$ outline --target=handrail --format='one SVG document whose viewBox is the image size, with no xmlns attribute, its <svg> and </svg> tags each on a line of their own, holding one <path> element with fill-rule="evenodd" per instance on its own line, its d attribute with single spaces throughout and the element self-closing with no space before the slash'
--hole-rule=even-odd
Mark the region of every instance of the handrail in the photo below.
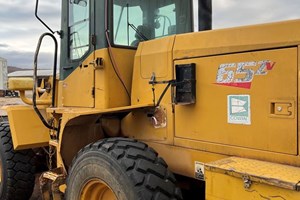
<svg viewBox="0 0 300 200">
<path fill-rule="evenodd" d="M 21 100 L 25 103 L 29 105 L 33 105 L 33 100 L 29 98 L 26 97 L 25 92 L 24 90 L 21 90 L 19 91 Z M 37 100 L 36 103 L 38 105 L 50 105 L 52 103 L 51 100 L 41 99 L 42 100 Z"/>
<path fill-rule="evenodd" d="M 57 60 L 57 53 L 58 45 L 57 40 L 53 34 L 49 33 L 45 33 L 40 36 L 35 53 L 34 58 L 34 67 L 33 72 L 34 70 L 33 77 L 34 82 L 33 89 L 33 95 L 32 99 L 33 103 L 33 107 L 35 111 L 41 120 L 44 125 L 48 128 L 53 130 L 57 130 L 58 129 L 54 127 L 48 124 L 48 123 L 44 118 L 37 107 L 36 93 L 37 85 L 37 67 L 38 57 L 41 45 L 44 38 L 44 37 L 48 36 L 53 39 L 55 47 L 54 56 L 53 67 L 54 65 L 53 73 L 52 92 L 52 107 L 56 106 L 55 105 L 55 101 L 56 85 L 56 80 Z"/>
</svg>

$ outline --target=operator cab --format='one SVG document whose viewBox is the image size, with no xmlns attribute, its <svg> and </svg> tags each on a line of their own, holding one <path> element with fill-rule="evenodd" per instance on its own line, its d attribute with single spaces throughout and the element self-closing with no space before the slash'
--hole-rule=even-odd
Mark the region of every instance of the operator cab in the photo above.
<svg viewBox="0 0 300 200">
<path fill-rule="evenodd" d="M 140 42 L 151 40 L 171 35 L 211 29 L 211 0 L 71 0 L 67 1 L 62 1 L 62 9 L 69 12 L 62 12 L 62 28 L 61 51 L 61 66 L 67 70 L 60 71 L 64 77 L 68 76 L 73 70 L 95 50 L 106 48 L 110 46 L 120 48 L 129 48 L 136 49 Z"/>
</svg>

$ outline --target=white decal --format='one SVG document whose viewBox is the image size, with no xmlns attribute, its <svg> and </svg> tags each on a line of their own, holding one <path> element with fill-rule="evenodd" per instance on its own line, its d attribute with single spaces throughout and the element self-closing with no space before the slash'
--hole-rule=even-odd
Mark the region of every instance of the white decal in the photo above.
<svg viewBox="0 0 300 200">
<path fill-rule="evenodd" d="M 251 119 L 250 100 L 250 96 L 248 95 L 228 95 L 227 99 L 228 115 L 228 123 L 235 124 L 241 124 L 250 125 L 251 123 Z"/>
<path fill-rule="evenodd" d="M 203 163 L 196 161 L 195 162 L 195 178 L 199 180 L 205 181 L 204 172 L 205 172 L 204 163 Z"/>
</svg>

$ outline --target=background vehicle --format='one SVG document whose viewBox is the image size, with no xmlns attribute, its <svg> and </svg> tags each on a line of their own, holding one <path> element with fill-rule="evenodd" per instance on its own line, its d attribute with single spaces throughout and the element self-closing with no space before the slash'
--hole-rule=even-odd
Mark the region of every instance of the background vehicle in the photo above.
<svg viewBox="0 0 300 200">
<path fill-rule="evenodd" d="M 28 198 L 32 192 L 35 154 L 40 155 L 40 149 L 46 150 L 49 169 L 41 177 L 43 198 L 62 199 L 64 195 L 67 199 L 202 199 L 299 199 L 299 185 L 298 104 L 298 78 L 300 31 L 300 20 L 211 31 L 203 31 L 211 28 L 211 1 L 187 1 L 179 0 L 169 1 L 73 0 L 62 2 L 62 30 L 58 32 L 61 38 L 60 73 L 56 75 L 56 52 L 54 58 L 53 76 L 41 79 L 35 74 L 33 79 L 17 78 L 8 80 L 10 89 L 19 91 L 23 101 L 34 106 L 7 106 L 9 124 L 2 124 L 1 140 L 2 198 L 10 198 L 18 190 L 20 198 Z M 42 39 L 49 36 L 56 41 L 52 34 L 46 32 L 40 39 L 35 59 L 35 73 L 37 69 L 38 53 Z M 33 99 L 28 99 L 22 94 L 33 88 Z M 19 177 L 18 173 L 28 174 L 27 180 Z M 22 181 L 27 181 L 26 188 L 23 188 Z M 19 183 L 11 186 L 11 182 Z"/>
</svg>

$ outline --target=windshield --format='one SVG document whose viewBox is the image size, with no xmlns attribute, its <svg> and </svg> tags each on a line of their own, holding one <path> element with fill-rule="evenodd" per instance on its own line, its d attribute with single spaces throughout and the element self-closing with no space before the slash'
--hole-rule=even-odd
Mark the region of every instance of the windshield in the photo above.
<svg viewBox="0 0 300 200">
<path fill-rule="evenodd" d="M 114 0 L 113 11 L 113 22 L 114 44 L 135 47 L 142 41 L 158 38 L 179 33 L 191 32 L 192 28 L 192 18 L 191 5 L 190 1 L 182 0 L 146 0 L 142 1 L 138 0 Z"/>
</svg>

